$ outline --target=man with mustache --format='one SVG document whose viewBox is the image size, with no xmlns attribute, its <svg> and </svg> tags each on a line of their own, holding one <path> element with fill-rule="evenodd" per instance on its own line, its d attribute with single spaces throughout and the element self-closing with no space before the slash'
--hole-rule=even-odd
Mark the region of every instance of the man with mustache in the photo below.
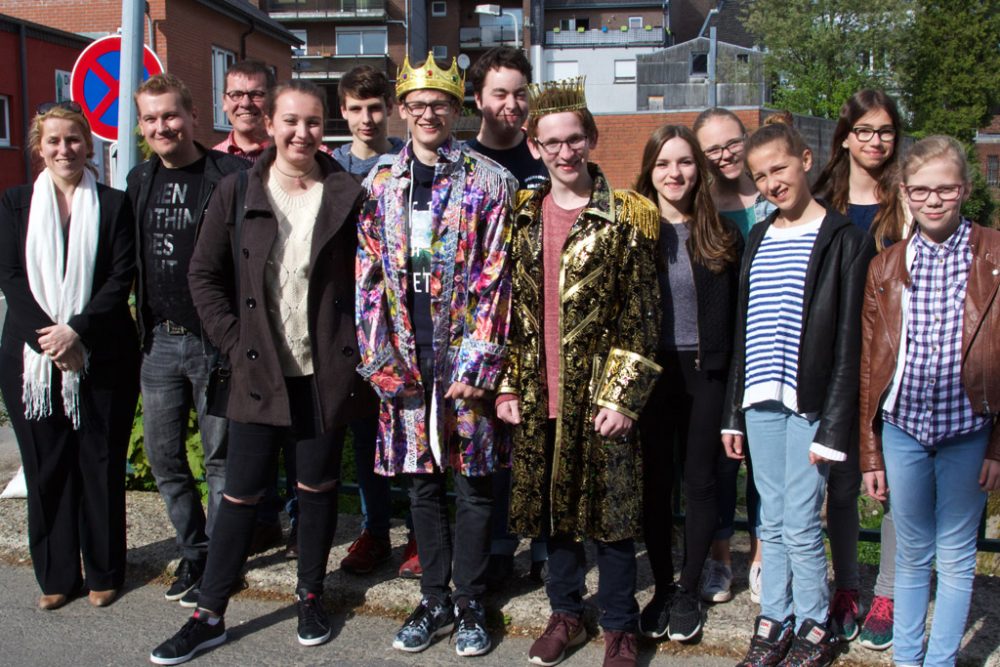
<svg viewBox="0 0 1000 667">
<path fill-rule="evenodd" d="M 127 177 L 127 189 L 137 226 L 137 269 L 136 308 L 143 353 L 140 379 L 143 403 L 144 450 L 176 534 L 182 558 L 164 598 L 192 608 L 197 604 L 197 587 L 205 566 L 209 538 L 224 488 L 226 420 L 208 414 L 206 389 L 219 352 L 205 338 L 188 287 L 187 272 L 195 241 L 210 196 L 223 176 L 249 167 L 246 160 L 201 146 L 193 139 L 198 117 L 189 89 L 178 77 L 164 73 L 147 79 L 134 94 L 141 133 L 154 156 L 134 168 Z M 195 479 L 188 464 L 186 446 L 188 415 L 193 405 L 197 412 L 208 492 L 207 521 Z"/>
</svg>

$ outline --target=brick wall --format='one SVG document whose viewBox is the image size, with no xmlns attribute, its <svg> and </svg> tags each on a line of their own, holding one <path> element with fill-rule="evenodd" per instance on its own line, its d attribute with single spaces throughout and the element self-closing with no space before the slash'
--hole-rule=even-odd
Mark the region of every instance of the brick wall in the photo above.
<svg viewBox="0 0 1000 667">
<path fill-rule="evenodd" d="M 612 186 L 616 188 L 630 188 L 640 169 L 642 152 L 648 138 L 656 128 L 666 124 L 676 124 L 691 127 L 700 111 L 662 113 L 612 114 L 595 116 L 599 134 L 597 148 L 591 152 L 591 160 L 599 164 Z M 755 108 L 736 111 L 749 132 L 760 125 L 760 110 Z"/>
</svg>

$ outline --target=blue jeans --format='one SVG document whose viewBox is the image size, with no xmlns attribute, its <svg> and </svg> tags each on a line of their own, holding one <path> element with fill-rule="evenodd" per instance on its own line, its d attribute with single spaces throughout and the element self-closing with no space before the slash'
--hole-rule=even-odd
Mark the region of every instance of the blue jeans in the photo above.
<svg viewBox="0 0 1000 667">
<path fill-rule="evenodd" d="M 598 587 L 597 602 L 601 612 L 599 622 L 603 630 L 637 632 L 638 626 L 639 608 L 635 597 L 636 581 L 636 564 L 634 540 L 626 539 L 615 542 L 594 541 L 597 551 Z M 546 588 L 552 611 L 566 613 L 580 617 L 584 610 L 586 560 L 583 542 L 564 536 L 555 536 L 548 539 L 548 559 L 549 575 Z"/>
<path fill-rule="evenodd" d="M 894 657 L 897 664 L 922 664 L 927 667 L 955 664 L 968 615 L 975 571 L 977 530 L 986 498 L 977 482 L 990 434 L 989 426 L 974 433 L 947 439 L 932 448 L 925 447 L 899 428 L 887 423 L 883 425 L 882 443 L 897 539 L 895 592 Z M 929 600 L 932 561 L 937 569 L 937 588 L 934 614 L 926 654 L 923 649 L 924 630 Z"/>
<path fill-rule="evenodd" d="M 824 625 L 828 618 L 829 598 L 827 567 L 820 514 L 825 495 L 829 464 L 809 464 L 809 449 L 818 427 L 818 421 L 811 422 L 776 403 L 768 403 L 746 410 L 747 439 L 751 446 L 754 463 L 754 479 L 760 495 L 760 535 L 763 559 L 761 601 L 761 615 L 777 620 L 785 620 L 794 614 L 798 630 L 807 618 Z"/>
<path fill-rule="evenodd" d="M 143 356 L 140 377 L 143 406 L 144 449 L 158 488 L 177 536 L 176 540 L 183 558 L 202 561 L 206 556 L 208 541 L 223 492 L 225 479 L 226 432 L 227 420 L 206 414 L 206 390 L 210 374 L 218 353 L 208 342 L 193 334 L 169 335 L 161 324 L 151 330 L 152 342 Z M 207 519 L 196 482 L 188 463 L 185 440 L 192 403 L 196 411 L 204 456 L 205 476 L 209 491 Z"/>
</svg>

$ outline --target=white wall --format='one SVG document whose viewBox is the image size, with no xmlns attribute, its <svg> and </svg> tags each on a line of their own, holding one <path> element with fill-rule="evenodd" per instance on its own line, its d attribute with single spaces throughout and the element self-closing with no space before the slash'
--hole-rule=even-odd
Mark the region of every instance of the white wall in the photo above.
<svg viewBox="0 0 1000 667">
<path fill-rule="evenodd" d="M 588 107 L 593 113 L 632 112 L 637 110 L 636 100 L 637 88 L 635 83 L 615 83 L 615 60 L 634 60 L 638 54 L 645 54 L 658 50 L 652 47 L 632 47 L 630 48 L 576 48 L 546 49 L 544 53 L 544 80 L 560 79 L 575 76 L 586 76 L 586 92 Z"/>
</svg>

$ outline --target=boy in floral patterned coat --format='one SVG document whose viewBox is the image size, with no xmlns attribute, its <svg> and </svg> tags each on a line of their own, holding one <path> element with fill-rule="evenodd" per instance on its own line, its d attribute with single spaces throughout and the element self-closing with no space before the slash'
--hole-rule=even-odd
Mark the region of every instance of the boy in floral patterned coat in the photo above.
<svg viewBox="0 0 1000 667">
<path fill-rule="evenodd" d="M 421 566 L 421 602 L 394 638 L 393 647 L 410 653 L 426 649 L 434 638 L 448 634 L 457 623 L 456 650 L 459 655 L 481 655 L 492 647 L 479 597 L 484 593 L 492 496 L 490 476 L 497 467 L 509 465 L 510 453 L 496 437 L 492 393 L 497 385 L 509 322 L 510 290 L 508 259 L 510 236 L 508 222 L 517 181 L 498 164 L 464 147 L 450 135 L 452 124 L 458 116 L 465 87 L 454 60 L 450 70 L 440 69 L 429 54 L 426 63 L 412 69 L 407 58 L 397 77 L 397 98 L 412 137 L 400 154 L 382 160 L 366 181 L 369 196 L 360 218 L 357 266 L 356 312 L 361 360 L 358 371 L 373 385 L 381 400 L 375 471 L 386 476 L 404 475 L 410 478 L 411 507 Z M 454 549 L 449 528 L 445 470 L 452 467 L 457 501 Z M 455 585 L 453 600 L 449 589 L 452 575 Z"/>
</svg>

